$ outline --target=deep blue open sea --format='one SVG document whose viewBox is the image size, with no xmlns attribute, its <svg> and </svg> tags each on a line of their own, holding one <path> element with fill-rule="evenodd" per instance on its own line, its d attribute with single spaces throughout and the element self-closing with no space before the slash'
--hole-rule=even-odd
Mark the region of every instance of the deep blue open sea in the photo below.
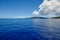
<svg viewBox="0 0 60 40">
<path fill-rule="evenodd" d="M 0 19 L 0 40 L 60 40 L 60 19 L 41 19 L 35 18 L 37 19 Z"/>
</svg>

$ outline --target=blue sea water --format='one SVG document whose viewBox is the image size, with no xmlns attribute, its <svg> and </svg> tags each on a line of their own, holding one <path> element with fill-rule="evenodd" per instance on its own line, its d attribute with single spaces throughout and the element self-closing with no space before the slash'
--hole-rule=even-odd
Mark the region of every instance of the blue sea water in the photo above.
<svg viewBox="0 0 60 40">
<path fill-rule="evenodd" d="M 0 40 L 60 40 L 60 19 L 41 19 L 38 18 L 34 19 L 0 19 Z"/>
</svg>

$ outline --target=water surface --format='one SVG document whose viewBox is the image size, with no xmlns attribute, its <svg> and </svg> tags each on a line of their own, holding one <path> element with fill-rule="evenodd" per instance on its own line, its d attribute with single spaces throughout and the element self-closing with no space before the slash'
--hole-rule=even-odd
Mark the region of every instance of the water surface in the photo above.
<svg viewBox="0 0 60 40">
<path fill-rule="evenodd" d="M 60 19 L 0 19 L 0 40 L 60 40 Z"/>
</svg>

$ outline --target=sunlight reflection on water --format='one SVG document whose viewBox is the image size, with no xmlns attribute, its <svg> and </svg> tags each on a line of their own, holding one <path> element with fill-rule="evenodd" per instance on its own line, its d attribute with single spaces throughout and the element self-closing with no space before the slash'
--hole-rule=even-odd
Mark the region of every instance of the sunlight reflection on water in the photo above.
<svg viewBox="0 0 60 40">
<path fill-rule="evenodd" d="M 50 40 L 60 40 L 60 19 L 33 19 L 33 26 L 35 31 L 39 34 L 41 35 L 39 36 L 43 36 L 41 37 L 46 38 Z"/>
</svg>

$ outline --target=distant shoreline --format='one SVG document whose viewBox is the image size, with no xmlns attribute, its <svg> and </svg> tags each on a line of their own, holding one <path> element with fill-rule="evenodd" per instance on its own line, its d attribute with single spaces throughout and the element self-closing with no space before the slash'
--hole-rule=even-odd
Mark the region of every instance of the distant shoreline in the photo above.
<svg viewBox="0 0 60 40">
<path fill-rule="evenodd" d="M 31 18 L 35 18 L 46 19 L 60 19 L 60 16 L 56 17 L 49 18 L 45 17 L 33 17 Z"/>
<path fill-rule="evenodd" d="M 60 19 L 60 16 L 56 16 L 58 17 L 47 18 L 49 17 L 35 17 L 23 18 L 0 18 L 1 19 L 30 19 L 28 18 L 35 19 Z"/>
</svg>

